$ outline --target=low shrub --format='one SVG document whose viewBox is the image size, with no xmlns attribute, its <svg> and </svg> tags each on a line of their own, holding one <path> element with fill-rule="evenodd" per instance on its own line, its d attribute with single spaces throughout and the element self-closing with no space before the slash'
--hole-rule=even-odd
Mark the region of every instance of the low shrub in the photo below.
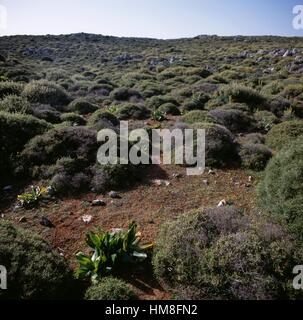
<svg viewBox="0 0 303 320">
<path fill-rule="evenodd" d="M 162 95 L 158 96 L 154 96 L 149 99 L 147 99 L 146 104 L 147 107 L 153 110 L 156 109 L 157 109 L 162 105 L 166 103 L 171 103 L 177 106 L 178 106 L 178 104 L 176 100 L 173 97 L 165 95 Z"/>
<path fill-rule="evenodd" d="M 273 155 L 270 149 L 269 149 L 265 146 L 261 144 L 244 144 L 241 148 L 239 155 L 240 155 L 241 161 L 244 168 L 257 171 L 261 171 L 265 169 L 266 165 Z"/>
<path fill-rule="evenodd" d="M 61 122 L 66 122 L 70 123 L 70 126 L 74 126 L 76 125 L 78 126 L 82 126 L 86 125 L 86 121 L 81 115 L 74 113 L 62 113 L 60 117 Z"/>
<path fill-rule="evenodd" d="M 219 93 L 222 96 L 226 97 L 226 102 L 230 102 L 245 103 L 253 109 L 256 109 L 264 104 L 266 101 L 265 97 L 255 90 L 251 88 L 236 84 L 232 84 L 230 85 L 224 86 Z"/>
<path fill-rule="evenodd" d="M 0 112 L 0 156 L 0 171 L 3 173 L 7 173 L 6 170 L 10 171 L 12 164 L 14 164 L 13 158 L 15 157 L 18 152 L 22 151 L 23 147 L 29 140 L 37 135 L 42 134 L 51 128 L 51 125 L 44 121 L 29 115 L 13 114 L 4 112 Z"/>
<path fill-rule="evenodd" d="M 120 101 L 127 101 L 133 98 L 134 99 L 142 99 L 142 98 L 141 94 L 137 91 L 136 90 L 122 87 L 123 88 L 118 88 L 113 90 L 110 94 L 110 98 L 113 100 Z"/>
<path fill-rule="evenodd" d="M 257 123 L 257 126 L 259 130 L 267 132 L 271 130 L 273 126 L 279 122 L 278 118 L 271 112 L 269 111 L 263 110 L 265 111 L 259 111 L 255 112 L 254 117 Z"/>
<path fill-rule="evenodd" d="M 0 82 L 0 99 L 2 99 L 10 95 L 20 95 L 23 89 L 23 85 L 19 83 L 15 82 L 11 82 L 7 81 L 8 82 Z"/>
<path fill-rule="evenodd" d="M 286 121 L 276 125 L 272 127 L 272 128 L 268 133 L 266 137 L 266 145 L 273 149 L 277 151 L 281 150 L 282 148 L 290 143 L 295 139 L 298 137 L 303 135 L 303 121 L 301 120 L 294 120 L 290 121 Z"/>
<path fill-rule="evenodd" d="M 149 118 L 150 114 L 150 110 L 141 105 L 136 105 L 131 103 L 127 103 L 120 106 L 117 106 L 117 110 L 116 110 L 115 114 L 119 120 L 135 119 L 140 120 Z"/>
<path fill-rule="evenodd" d="M 73 101 L 69 104 L 69 109 L 71 112 L 75 112 L 80 114 L 81 115 L 89 114 L 94 112 L 98 110 L 98 106 L 95 105 L 82 98 L 80 98 Z"/>
<path fill-rule="evenodd" d="M 107 277 L 92 285 L 87 289 L 85 296 L 85 300 L 136 300 L 136 296 L 131 287 L 125 282 L 116 278 L 111 277 Z"/>
<path fill-rule="evenodd" d="M 109 112 L 103 110 L 99 110 L 94 113 L 91 116 L 88 120 L 88 121 L 87 125 L 97 130 L 98 131 L 103 128 L 105 122 L 109 124 L 114 127 L 119 125 L 120 122 L 119 121 L 115 115 Z"/>
<path fill-rule="evenodd" d="M 153 258 L 154 273 L 158 279 L 180 299 L 192 300 L 215 299 L 247 300 L 256 299 L 275 299 L 292 298 L 303 294 L 294 290 L 291 283 L 293 266 L 302 259 L 302 253 L 291 239 L 279 226 L 266 222 L 255 225 L 237 209 L 226 207 L 227 208 L 200 209 L 181 216 L 176 220 L 165 223 L 161 228 L 157 238 L 155 252 Z"/>
<path fill-rule="evenodd" d="M 168 115 L 170 115 L 177 116 L 181 114 L 180 110 L 179 109 L 175 104 L 170 103 L 166 103 L 162 105 L 158 108 L 159 111 L 164 113 Z"/>
<path fill-rule="evenodd" d="M 191 124 L 204 122 L 213 123 L 214 121 L 214 119 L 209 115 L 207 111 L 198 110 L 194 110 L 187 113 L 182 117 L 182 121 L 188 124 Z"/>
<path fill-rule="evenodd" d="M 258 187 L 258 196 L 260 204 L 270 212 L 284 221 L 291 231 L 297 235 L 302 242 L 303 238 L 303 178 L 303 142 L 302 138 L 298 138 L 289 145 L 282 149 L 269 163 L 267 167 L 263 178 Z"/>
<path fill-rule="evenodd" d="M 237 133 L 249 132 L 250 131 L 255 127 L 253 119 L 245 112 L 244 112 L 240 110 L 233 109 L 217 108 L 218 109 L 211 110 L 208 115 L 217 123 L 224 126 L 232 132 Z"/>
<path fill-rule="evenodd" d="M 247 134 L 243 139 L 244 144 L 265 144 L 265 136 L 259 133 L 249 133 L 251 134 Z"/>
<path fill-rule="evenodd" d="M 62 106 L 67 105 L 70 101 L 68 95 L 64 89 L 55 83 L 45 80 L 37 80 L 39 81 L 34 81 L 26 85 L 23 91 L 23 95 L 32 103 L 48 104 L 52 106 Z"/>
<path fill-rule="evenodd" d="M 3 111 L 13 113 L 18 113 L 25 114 L 29 111 L 30 107 L 30 105 L 26 98 L 15 95 L 9 95 L 4 98 L 4 99 L 0 101 L 0 111 Z"/>
<path fill-rule="evenodd" d="M 61 256 L 53 251 L 49 244 L 39 237 L 29 231 L 18 228 L 6 221 L 0 221 L 0 258 L 1 264 L 6 266 L 8 273 L 9 284 L 6 290 L 0 290 L 0 299 L 12 299 L 16 300 L 23 299 L 66 299 L 71 298 L 71 293 L 73 296 L 73 287 L 72 274 Z"/>
<path fill-rule="evenodd" d="M 210 167 L 223 167 L 236 165 L 239 161 L 238 150 L 238 146 L 233 135 L 229 130 L 224 127 L 220 125 L 208 123 L 197 123 L 191 126 L 194 129 L 205 129 L 206 133 L 206 147 L 205 151 L 206 161 L 206 165 Z"/>
<path fill-rule="evenodd" d="M 60 112 L 58 112 L 55 108 L 48 105 L 34 104 L 30 109 L 30 113 L 37 118 L 41 119 L 54 124 L 58 123 L 62 120 L 60 119 L 61 115 Z"/>
</svg>

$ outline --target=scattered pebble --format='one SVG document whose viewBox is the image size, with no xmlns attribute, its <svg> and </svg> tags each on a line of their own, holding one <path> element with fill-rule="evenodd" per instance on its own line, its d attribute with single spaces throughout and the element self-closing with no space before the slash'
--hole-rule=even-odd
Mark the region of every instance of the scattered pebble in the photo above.
<svg viewBox="0 0 303 320">
<path fill-rule="evenodd" d="M 209 181 L 206 179 L 205 179 L 202 181 L 205 186 L 209 186 Z"/>
<path fill-rule="evenodd" d="M 170 186 L 171 183 L 169 182 L 170 181 L 157 179 L 152 181 L 155 186 L 166 186 L 166 187 Z"/>
<path fill-rule="evenodd" d="M 210 175 L 215 175 L 217 173 L 213 170 L 209 170 L 208 173 Z"/>
<path fill-rule="evenodd" d="M 114 228 L 111 230 L 113 234 L 115 234 L 119 233 L 123 231 L 123 229 L 119 228 Z"/>
<path fill-rule="evenodd" d="M 223 207 L 227 206 L 227 202 L 224 198 L 223 200 L 221 200 L 217 206 L 218 207 Z"/>
<path fill-rule="evenodd" d="M 24 216 L 23 216 L 19 219 L 19 223 L 23 223 L 27 221 L 27 218 Z"/>
<path fill-rule="evenodd" d="M 106 204 L 103 200 L 99 199 L 94 200 L 92 202 L 92 206 L 96 206 L 94 207 L 99 206 L 106 206 Z"/>
<path fill-rule="evenodd" d="M 120 199 L 121 198 L 119 194 L 117 192 L 113 191 L 112 191 L 108 193 L 109 197 L 113 198 L 114 199 Z"/>
<path fill-rule="evenodd" d="M 94 218 L 90 215 L 84 215 L 82 218 L 82 219 L 85 224 L 89 224 L 93 219 Z"/>
<path fill-rule="evenodd" d="M 46 217 L 42 217 L 40 221 L 40 223 L 41 225 L 49 228 L 53 228 L 54 226 L 52 222 Z"/>
<path fill-rule="evenodd" d="M 182 174 L 178 173 L 173 173 L 172 177 L 177 179 L 182 178 Z"/>
<path fill-rule="evenodd" d="M 252 182 L 253 181 L 253 177 L 251 176 L 249 176 L 248 179 L 249 182 Z"/>
</svg>

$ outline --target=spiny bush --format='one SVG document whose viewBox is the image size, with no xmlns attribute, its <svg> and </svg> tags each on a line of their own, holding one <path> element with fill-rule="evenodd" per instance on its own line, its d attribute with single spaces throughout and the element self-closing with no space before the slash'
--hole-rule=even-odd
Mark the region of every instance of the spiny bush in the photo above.
<svg viewBox="0 0 303 320">
<path fill-rule="evenodd" d="M 67 122 L 71 125 L 69 126 L 74 126 L 75 124 L 79 126 L 81 126 L 86 125 L 86 121 L 81 115 L 74 113 L 62 113 L 60 117 L 61 122 Z"/>
<path fill-rule="evenodd" d="M 290 143 L 295 139 L 300 136 L 303 136 L 303 121 L 301 120 L 294 120 L 290 121 L 286 121 L 276 125 L 269 131 L 266 137 L 266 145 L 267 145 L 272 149 L 276 150 L 277 151 L 281 150 L 282 148 Z"/>
<path fill-rule="evenodd" d="M 273 154 L 272 153 L 270 149 L 265 146 L 261 144 L 246 144 L 242 146 L 239 154 L 241 159 L 242 164 L 244 168 L 253 170 L 258 171 L 264 170 L 268 162 L 271 158 Z"/>
<path fill-rule="evenodd" d="M 173 97 L 165 95 L 160 95 L 162 96 L 154 96 L 149 99 L 147 99 L 146 104 L 147 107 L 153 110 L 158 108 L 162 105 L 166 103 L 171 103 L 177 106 L 178 106 L 178 104 L 177 102 Z"/>
<path fill-rule="evenodd" d="M 75 112 L 80 114 L 81 115 L 92 113 L 98 110 L 98 106 L 95 105 L 82 98 L 80 98 L 73 101 L 69 104 L 69 108 L 71 112 Z"/>
<path fill-rule="evenodd" d="M 182 117 L 182 121 L 189 124 L 199 123 L 204 122 L 213 123 L 214 121 L 214 119 L 209 115 L 207 111 L 198 110 L 194 110 L 187 113 Z"/>
<path fill-rule="evenodd" d="M 225 102 L 232 102 L 245 103 L 251 107 L 253 109 L 255 109 L 259 107 L 257 106 L 262 106 L 266 101 L 265 97 L 255 90 L 251 88 L 236 84 L 233 84 L 223 87 L 219 93 L 219 95 L 226 97 L 227 101 Z"/>
<path fill-rule="evenodd" d="M 13 159 L 17 153 L 21 151 L 25 144 L 32 138 L 37 135 L 42 134 L 51 128 L 51 125 L 44 121 L 28 115 L 14 114 L 4 112 L 0 112 L 0 167 L 0 171 L 4 174 L 9 167 L 14 163 Z"/>
<path fill-rule="evenodd" d="M 211 110 L 208 115 L 217 123 L 224 126 L 232 132 L 239 133 L 247 132 L 251 131 L 255 127 L 253 119 L 247 113 L 240 110 L 233 109 L 217 108 L 218 109 Z"/>
<path fill-rule="evenodd" d="M 83 127 L 67 127 L 69 128 L 54 129 L 49 131 L 42 135 L 36 137 L 27 144 L 19 157 L 20 163 L 20 170 L 28 172 L 34 169 L 37 176 L 41 176 L 45 171 L 45 166 L 49 166 L 55 164 L 57 160 L 63 157 L 71 157 L 69 158 L 85 161 L 86 165 L 93 163 L 95 164 L 98 147 L 97 137 L 95 132 Z"/>
<path fill-rule="evenodd" d="M 106 277 L 101 280 L 97 283 L 90 286 L 87 290 L 85 294 L 85 299 L 88 300 L 135 300 L 136 296 L 131 287 L 127 283 L 122 280 L 116 278 L 110 277 Z"/>
<path fill-rule="evenodd" d="M 23 95 L 32 103 L 50 104 L 52 106 L 62 106 L 67 105 L 70 101 L 68 95 L 64 89 L 55 83 L 45 80 L 37 80 L 39 81 L 34 81 L 26 85 L 23 91 Z"/>
<path fill-rule="evenodd" d="M 23 89 L 23 85 L 19 83 L 15 82 L 0 82 L 0 99 L 2 99 L 7 96 L 10 95 L 20 95 Z"/>
<path fill-rule="evenodd" d="M 181 114 L 181 113 L 178 107 L 175 105 L 171 103 L 166 103 L 162 105 L 158 108 L 158 111 L 162 112 L 169 115 L 177 116 Z"/>
<path fill-rule="evenodd" d="M 128 103 L 124 104 L 120 105 L 122 106 L 117 106 L 117 111 L 116 109 L 115 114 L 119 120 L 126 120 L 131 118 L 134 119 L 140 120 L 149 118 L 150 114 L 150 110 L 141 105 L 136 105 L 131 103 Z"/>
<path fill-rule="evenodd" d="M 302 242 L 303 238 L 303 157 L 303 142 L 302 138 L 298 138 L 289 145 L 283 148 L 269 163 L 267 167 L 263 178 L 258 187 L 258 196 L 260 204 L 274 215 L 280 217 L 282 221 L 284 221 L 291 231 L 297 235 Z"/>
<path fill-rule="evenodd" d="M 0 111 L 3 111 L 13 113 L 19 113 L 24 114 L 28 113 L 29 109 L 30 109 L 30 105 L 27 99 L 26 98 L 15 95 L 9 95 L 4 98 L 4 99 L 0 101 Z"/>
<path fill-rule="evenodd" d="M 113 90 L 110 94 L 110 98 L 113 100 L 122 101 L 126 101 L 131 99 L 132 98 L 136 99 L 140 99 L 142 98 L 141 94 L 137 91 L 136 90 L 122 87 L 123 88 L 118 88 Z"/>
<path fill-rule="evenodd" d="M 29 113 L 38 118 L 54 124 L 59 123 L 61 114 L 55 108 L 48 105 L 35 104 L 31 106 L 30 111 Z"/>
<path fill-rule="evenodd" d="M 232 165 L 236 165 L 239 161 L 238 150 L 238 146 L 233 135 L 229 130 L 224 127 L 220 125 L 208 123 L 197 123 L 191 126 L 194 129 L 204 129 L 206 133 L 206 150 L 205 148 L 206 165 L 212 167 L 224 167 Z"/>
<path fill-rule="evenodd" d="M 246 144 L 265 144 L 265 136 L 259 133 L 249 133 L 251 134 L 247 134 L 244 138 L 243 136 L 243 143 Z"/>
<path fill-rule="evenodd" d="M 119 125 L 119 121 L 115 115 L 111 113 L 104 110 L 99 110 L 94 113 L 93 113 L 89 119 L 87 124 L 88 126 L 97 129 L 95 130 L 100 130 L 99 128 L 100 126 L 99 124 L 101 120 L 102 127 L 101 129 L 103 128 L 104 121 L 115 127 Z"/>
<path fill-rule="evenodd" d="M 53 252 L 51 247 L 43 239 L 28 231 L 16 227 L 11 223 L 4 221 L 0 221 L 0 260 L 1 264 L 6 266 L 8 273 L 9 284 L 6 290 L 0 290 L 0 299 L 12 299 L 16 300 L 21 299 L 66 299 L 71 298 L 73 282 L 71 273 L 63 259 L 60 255 Z"/>
<path fill-rule="evenodd" d="M 278 123 L 279 121 L 278 119 L 272 112 L 264 110 L 265 111 L 259 111 L 255 112 L 254 117 L 254 118 L 257 122 L 257 125 L 258 129 L 266 132 L 270 131 L 274 125 Z"/>
<path fill-rule="evenodd" d="M 291 239 L 279 226 L 266 222 L 255 225 L 237 209 L 226 207 L 228 208 L 200 209 L 182 216 L 176 220 L 165 223 L 161 228 L 157 238 L 155 252 L 153 258 L 154 273 L 179 299 L 238 299 L 275 299 L 292 298 L 303 294 L 292 289 L 292 269 L 302 258 L 302 253 Z"/>
</svg>

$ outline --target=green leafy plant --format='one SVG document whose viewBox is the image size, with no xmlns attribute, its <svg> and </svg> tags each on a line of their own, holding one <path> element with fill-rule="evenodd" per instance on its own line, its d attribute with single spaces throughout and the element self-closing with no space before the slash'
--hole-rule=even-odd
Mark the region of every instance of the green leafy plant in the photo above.
<svg viewBox="0 0 303 320">
<path fill-rule="evenodd" d="M 92 277 L 91 278 L 93 282 L 98 280 L 102 277 L 112 273 L 124 265 L 137 263 L 147 259 L 147 251 L 153 247 L 153 244 L 149 244 L 144 246 L 140 245 L 141 237 L 141 233 L 137 233 L 137 225 L 132 221 L 127 231 L 123 230 L 118 230 L 110 232 L 104 232 L 102 231 L 98 233 L 90 232 L 87 235 L 86 242 L 89 247 L 93 249 L 93 255 L 88 256 L 81 252 L 76 255 L 78 263 L 79 261 L 80 266 L 76 273 L 77 277 L 82 278 Z"/>
<path fill-rule="evenodd" d="M 31 191 L 32 192 L 19 195 L 18 194 L 18 199 L 20 202 L 21 206 L 28 207 L 32 206 L 38 202 L 42 195 L 48 192 L 47 190 L 48 189 L 43 187 L 41 188 L 38 186 L 31 186 Z"/>
<path fill-rule="evenodd" d="M 165 113 L 159 110 L 154 110 L 152 113 L 152 119 L 156 121 L 161 122 L 165 120 L 166 120 L 166 118 Z"/>
</svg>

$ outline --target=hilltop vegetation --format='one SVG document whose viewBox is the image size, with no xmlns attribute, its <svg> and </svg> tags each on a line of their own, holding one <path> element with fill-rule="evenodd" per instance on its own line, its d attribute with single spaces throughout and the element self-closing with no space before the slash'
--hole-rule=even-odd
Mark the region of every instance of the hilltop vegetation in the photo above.
<svg viewBox="0 0 303 320">
<path fill-rule="evenodd" d="M 302 38 L 199 36 L 195 38 L 168 40 L 121 38 L 81 33 L 57 36 L 17 36 L 0 38 L 0 193 L 1 206 L 0 263 L 6 264 L 12 278 L 22 275 L 5 298 L 63 298 L 61 288 L 66 282 L 71 292 L 64 292 L 65 298 L 72 298 L 79 291 L 79 297 L 89 299 L 133 299 L 141 293 L 129 284 L 131 277 L 120 272 L 117 260 L 121 252 L 139 254 L 131 265 L 130 271 L 139 264 L 152 279 L 152 272 L 170 297 L 190 299 L 290 299 L 302 297 L 292 287 L 292 267 L 302 262 L 303 167 L 302 163 L 303 115 L 303 42 Z M 118 133 L 121 120 L 128 120 L 130 129 L 145 128 L 149 134 L 152 129 L 206 129 L 206 173 L 200 178 L 185 177 L 185 168 L 175 165 L 170 168 L 162 166 L 123 164 L 102 165 L 96 162 L 98 149 L 97 132 L 102 129 L 111 129 Z M 105 274 L 87 255 L 81 256 L 80 263 L 96 275 L 92 282 L 79 280 L 75 283 L 68 268 L 77 269 L 75 254 L 67 245 L 72 245 L 74 250 L 87 250 L 87 245 L 101 256 L 109 250 L 112 254 L 106 265 L 113 265 L 115 270 Z M 95 227 L 125 227 L 133 218 L 139 219 L 144 239 L 155 243 L 154 252 L 139 253 L 132 249 L 141 237 L 133 234 L 133 230 L 94 234 L 87 243 L 83 241 L 87 231 Z M 41 232 L 51 245 L 34 235 L 35 230 Z M 29 272 L 34 269 L 33 276 L 28 283 Z M 107 217 L 104 210 L 113 210 Z M 150 211 L 142 213 L 147 204 Z M 47 271 L 39 272 L 47 264 Z M 46 186 L 37 188 L 30 185 Z"/>
</svg>

